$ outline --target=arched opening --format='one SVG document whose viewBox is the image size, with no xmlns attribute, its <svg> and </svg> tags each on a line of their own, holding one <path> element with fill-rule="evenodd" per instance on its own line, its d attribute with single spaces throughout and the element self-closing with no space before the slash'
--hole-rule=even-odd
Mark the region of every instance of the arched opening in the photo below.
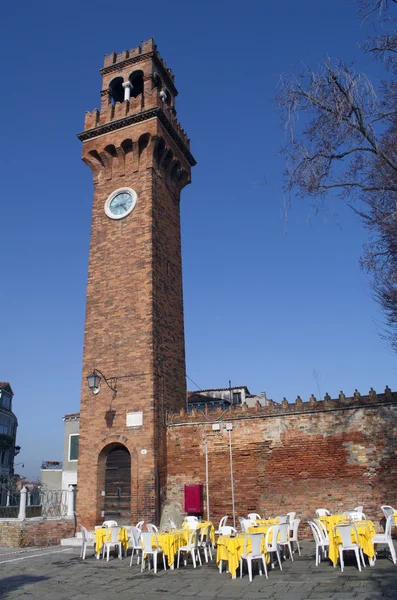
<svg viewBox="0 0 397 600">
<path fill-rule="evenodd" d="M 102 489 L 104 490 L 103 503 L 103 508 L 101 512 L 102 520 L 113 519 L 122 525 L 130 524 L 131 512 L 131 458 L 128 449 L 123 445 L 118 443 L 114 443 L 103 449 L 99 457 L 99 463 L 104 464 L 104 484 Z"/>
<path fill-rule="evenodd" d="M 165 88 L 164 87 L 165 101 L 166 105 L 169 106 L 172 104 L 172 99 L 171 95 L 167 89 Z"/>
<path fill-rule="evenodd" d="M 132 84 L 131 97 L 136 97 L 141 94 L 143 93 L 144 88 L 143 71 L 139 70 L 137 70 L 130 74 L 129 79 L 130 83 Z"/>
<path fill-rule="evenodd" d="M 122 102 L 124 101 L 124 97 L 123 78 L 121 77 L 117 77 L 111 81 L 109 85 L 109 87 L 113 104 L 116 102 Z"/>
<path fill-rule="evenodd" d="M 156 73 L 155 73 L 152 78 L 152 89 L 156 88 L 160 91 L 162 87 L 162 83 L 160 78 L 158 74 Z"/>
</svg>

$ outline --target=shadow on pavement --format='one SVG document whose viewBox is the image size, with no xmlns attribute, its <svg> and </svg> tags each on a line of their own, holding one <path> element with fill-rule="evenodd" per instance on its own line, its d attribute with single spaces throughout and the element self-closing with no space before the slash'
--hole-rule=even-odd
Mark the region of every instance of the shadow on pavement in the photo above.
<svg viewBox="0 0 397 600">
<path fill-rule="evenodd" d="M 6 598 L 9 593 L 25 585 L 31 584 L 48 579 L 49 578 L 45 576 L 23 575 L 16 575 L 0 579 L 0 599 Z"/>
</svg>

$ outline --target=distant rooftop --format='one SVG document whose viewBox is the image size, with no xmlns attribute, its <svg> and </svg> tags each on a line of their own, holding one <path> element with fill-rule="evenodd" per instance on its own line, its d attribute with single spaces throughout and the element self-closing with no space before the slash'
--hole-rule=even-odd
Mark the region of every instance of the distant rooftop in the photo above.
<svg viewBox="0 0 397 600">
<path fill-rule="evenodd" d="M 213 392 L 220 391 L 226 391 L 240 389 L 244 389 L 247 395 L 251 394 L 250 393 L 247 387 L 248 386 L 243 385 L 239 386 L 233 385 L 234 386 L 223 388 L 213 388 L 203 389 L 192 391 L 188 391 L 188 394 L 197 393 Z"/>
<path fill-rule="evenodd" d="M 13 395 L 15 395 L 14 394 L 11 387 L 9 382 L 0 382 L 0 389 L 5 389 Z"/>
<path fill-rule="evenodd" d="M 64 415 L 63 420 L 66 421 L 79 420 L 80 418 L 80 414 L 78 411 L 77 413 L 73 413 Z"/>
<path fill-rule="evenodd" d="M 42 470 L 62 470 L 63 464 L 61 461 L 43 461 L 41 467 Z"/>
</svg>

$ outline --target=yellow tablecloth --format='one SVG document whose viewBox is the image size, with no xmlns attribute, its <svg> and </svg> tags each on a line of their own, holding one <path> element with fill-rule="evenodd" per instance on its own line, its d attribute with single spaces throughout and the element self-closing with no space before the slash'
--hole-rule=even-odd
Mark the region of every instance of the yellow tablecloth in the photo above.
<svg viewBox="0 0 397 600">
<path fill-rule="evenodd" d="M 111 532 L 109 528 L 95 528 L 95 551 L 98 555 L 102 547 L 105 542 L 109 542 L 111 539 Z M 118 539 L 122 544 L 125 551 L 127 551 L 129 543 L 128 535 L 128 531 L 125 527 L 121 527 L 118 535 Z"/>
<path fill-rule="evenodd" d="M 247 529 L 247 533 L 251 534 L 260 533 L 266 534 L 270 527 L 272 527 L 272 524 L 268 524 L 266 525 L 259 525 L 255 527 L 255 526 L 250 527 Z"/>
<path fill-rule="evenodd" d="M 227 561 L 228 565 L 228 569 L 234 579 L 236 576 L 236 572 L 239 565 L 241 554 L 244 554 L 244 543 L 245 535 L 238 535 L 234 537 L 224 535 L 218 536 L 217 547 L 217 565 L 221 561 Z M 265 556 L 266 562 L 269 562 L 269 556 L 267 552 L 265 552 L 264 537 L 262 537 L 262 544 L 261 549 Z M 252 551 L 252 545 L 250 539 L 247 543 L 247 552 Z"/>
<path fill-rule="evenodd" d="M 187 528 L 182 530 L 177 530 L 170 532 L 158 532 L 157 535 L 158 542 L 160 547 L 164 552 L 167 558 L 168 565 L 171 566 L 173 565 L 175 559 L 175 555 L 180 547 L 185 545 L 188 543 L 190 532 Z M 156 538 L 153 535 L 153 544 Z"/>
<path fill-rule="evenodd" d="M 353 544 L 358 542 L 364 554 L 366 554 L 370 560 L 374 558 L 375 554 L 374 548 L 372 540 L 375 535 L 375 529 L 372 521 L 358 521 L 353 524 L 357 530 L 359 539 L 357 540 L 354 530 L 352 529 L 352 540 Z M 328 555 L 333 564 L 336 565 L 339 555 L 339 545 L 341 541 L 339 533 L 336 537 L 334 530 L 329 531 L 329 537 L 330 541 Z"/>
<path fill-rule="evenodd" d="M 342 514 L 336 514 L 334 515 L 324 516 L 320 516 L 319 519 L 325 526 L 329 536 L 333 530 L 335 525 L 342 523 Z"/>
<path fill-rule="evenodd" d="M 208 521 L 202 521 L 198 523 L 198 527 L 200 528 L 200 533 L 202 534 L 206 528 L 210 525 L 212 525 L 212 522 Z M 214 528 L 213 526 L 211 529 L 211 540 L 213 544 L 214 545 L 215 545 L 215 541 Z M 185 521 L 182 525 L 182 528 L 185 529 L 189 530 L 189 523 Z"/>
</svg>

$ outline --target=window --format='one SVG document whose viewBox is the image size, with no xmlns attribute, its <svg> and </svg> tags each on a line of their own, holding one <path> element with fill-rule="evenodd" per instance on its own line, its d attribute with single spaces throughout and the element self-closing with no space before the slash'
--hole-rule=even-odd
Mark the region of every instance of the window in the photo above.
<svg viewBox="0 0 397 600">
<path fill-rule="evenodd" d="M 0 404 L 6 408 L 9 409 L 11 408 L 11 396 L 7 393 L 3 391 L 1 393 Z"/>
<path fill-rule="evenodd" d="M 241 404 L 242 400 L 242 396 L 241 392 L 234 392 L 233 395 L 233 403 L 236 404 Z"/>
<path fill-rule="evenodd" d="M 8 418 L 0 416 L 0 434 L 10 435 L 11 433 L 10 423 Z"/>
<path fill-rule="evenodd" d="M 79 434 L 71 434 L 69 437 L 69 461 L 77 461 L 78 459 Z"/>
</svg>

